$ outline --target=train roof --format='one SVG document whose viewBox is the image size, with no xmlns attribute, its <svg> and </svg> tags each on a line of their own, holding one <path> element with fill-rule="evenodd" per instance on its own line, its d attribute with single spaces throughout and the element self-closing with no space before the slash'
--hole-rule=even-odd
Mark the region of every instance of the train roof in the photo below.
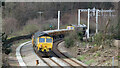
<svg viewBox="0 0 120 68">
<path fill-rule="evenodd" d="M 44 36 L 46 36 L 53 37 L 51 36 L 46 33 L 39 35 L 39 37 Z"/>
<path fill-rule="evenodd" d="M 50 36 L 51 38 L 51 36 L 44 32 L 36 32 L 34 36 L 37 37 L 46 36 Z"/>
<path fill-rule="evenodd" d="M 55 32 L 66 31 L 71 30 L 69 29 L 60 29 L 58 30 L 54 30 L 42 31 L 45 33 L 50 33 Z"/>
</svg>

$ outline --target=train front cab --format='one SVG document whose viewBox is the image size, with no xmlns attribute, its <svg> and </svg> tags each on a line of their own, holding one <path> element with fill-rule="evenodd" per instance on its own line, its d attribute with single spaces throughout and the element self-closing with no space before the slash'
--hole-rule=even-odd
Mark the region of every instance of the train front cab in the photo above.
<svg viewBox="0 0 120 68">
<path fill-rule="evenodd" d="M 50 52 L 52 50 L 53 44 L 53 38 L 48 36 L 40 36 L 42 37 L 38 37 L 38 45 L 37 46 L 39 51 L 44 52 Z"/>
<path fill-rule="evenodd" d="M 76 28 L 73 26 L 67 26 L 67 28 L 65 29 L 73 30 Z"/>
</svg>

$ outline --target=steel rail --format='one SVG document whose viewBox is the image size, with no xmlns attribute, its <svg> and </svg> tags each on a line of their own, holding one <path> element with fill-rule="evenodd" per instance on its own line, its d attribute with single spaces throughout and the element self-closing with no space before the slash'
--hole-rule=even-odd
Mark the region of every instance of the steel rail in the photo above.
<svg viewBox="0 0 120 68">
<path fill-rule="evenodd" d="M 68 59 L 79 65 L 85 67 L 83 68 L 87 68 L 86 67 L 72 59 L 67 56 L 58 50 L 58 48 L 57 48 L 59 43 L 60 43 L 64 40 L 60 40 L 57 44 L 56 46 L 56 50 L 65 57 L 68 58 L 70 58 Z"/>
<path fill-rule="evenodd" d="M 34 47 L 34 51 L 40 59 L 44 62 L 51 68 L 52 68 L 52 66 L 44 60 L 40 54 L 36 53 L 35 49 Z M 63 68 L 63 67 L 53 60 L 54 59 L 48 58 L 60 67 Z"/>
<path fill-rule="evenodd" d="M 59 59 L 63 61 L 68 64 L 74 68 L 75 68 L 73 65 L 62 59 L 60 58 L 62 57 L 58 56 L 55 52 L 51 52 L 59 58 L 56 59 Z"/>
<path fill-rule="evenodd" d="M 50 65 L 50 64 L 45 61 L 38 53 L 37 54 L 34 46 L 33 49 L 34 51 L 40 59 L 44 62 L 51 68 L 53 67 L 51 66 Z"/>
<path fill-rule="evenodd" d="M 63 68 L 62 66 L 53 60 L 54 59 L 48 58 L 55 63 L 60 67 Z"/>
</svg>

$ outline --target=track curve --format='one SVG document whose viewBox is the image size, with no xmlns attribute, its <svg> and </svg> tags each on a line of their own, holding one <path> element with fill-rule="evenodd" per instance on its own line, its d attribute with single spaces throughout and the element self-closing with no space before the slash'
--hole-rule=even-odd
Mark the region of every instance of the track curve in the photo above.
<svg viewBox="0 0 120 68">
<path fill-rule="evenodd" d="M 71 58 L 67 56 L 61 52 L 60 52 L 58 48 L 58 44 L 62 42 L 64 40 L 61 40 L 59 41 L 54 45 L 53 52 L 56 56 L 60 58 L 60 59 L 63 58 L 62 60 L 70 65 L 70 66 L 75 67 L 80 66 L 84 68 L 87 68 L 85 67 L 86 65 L 85 66 Z"/>
<path fill-rule="evenodd" d="M 48 57 L 42 57 L 40 53 L 39 51 L 39 53 L 35 53 L 35 52 L 32 46 L 32 43 L 30 42 L 26 44 L 23 45 L 23 47 L 22 45 L 20 49 L 21 57 L 23 60 L 23 62 L 27 65 L 25 66 L 47 66 L 49 68 L 55 68 L 53 67 L 62 68 L 67 68 L 65 67 L 73 68 L 77 68 L 75 67 L 80 66 L 85 67 L 80 64 L 77 64 L 79 63 L 70 58 L 66 56 L 57 49 L 58 44 L 63 41 L 61 40 L 57 40 L 59 41 L 54 42 L 53 52 L 49 53 L 52 54 Z M 39 60 L 39 64 L 37 65 L 36 64 L 36 60 Z"/>
</svg>

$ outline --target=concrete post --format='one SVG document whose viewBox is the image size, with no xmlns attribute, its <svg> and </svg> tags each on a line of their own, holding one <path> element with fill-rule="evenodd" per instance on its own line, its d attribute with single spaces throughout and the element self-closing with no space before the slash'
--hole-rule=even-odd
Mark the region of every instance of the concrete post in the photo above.
<svg viewBox="0 0 120 68">
<path fill-rule="evenodd" d="M 80 25 L 80 9 L 78 9 L 78 25 Z"/>
<path fill-rule="evenodd" d="M 58 30 L 59 30 L 60 18 L 60 11 L 58 11 Z"/>
<path fill-rule="evenodd" d="M 90 13 L 90 9 L 88 7 L 88 19 L 87 30 L 87 38 L 89 38 L 89 23 Z"/>
<path fill-rule="evenodd" d="M 98 8 L 96 11 L 96 35 L 98 32 Z"/>
<path fill-rule="evenodd" d="M 94 6 L 93 11 L 93 16 L 95 16 L 95 10 L 96 10 Z"/>
<path fill-rule="evenodd" d="M 102 10 L 102 17 L 103 15 L 103 8 Z"/>
<path fill-rule="evenodd" d="M 113 68 L 114 68 L 114 57 L 112 57 L 112 64 Z"/>
<path fill-rule="evenodd" d="M 112 12 L 110 12 L 109 11 L 109 16 L 112 16 Z M 111 11 L 111 9 L 109 10 Z"/>
</svg>

